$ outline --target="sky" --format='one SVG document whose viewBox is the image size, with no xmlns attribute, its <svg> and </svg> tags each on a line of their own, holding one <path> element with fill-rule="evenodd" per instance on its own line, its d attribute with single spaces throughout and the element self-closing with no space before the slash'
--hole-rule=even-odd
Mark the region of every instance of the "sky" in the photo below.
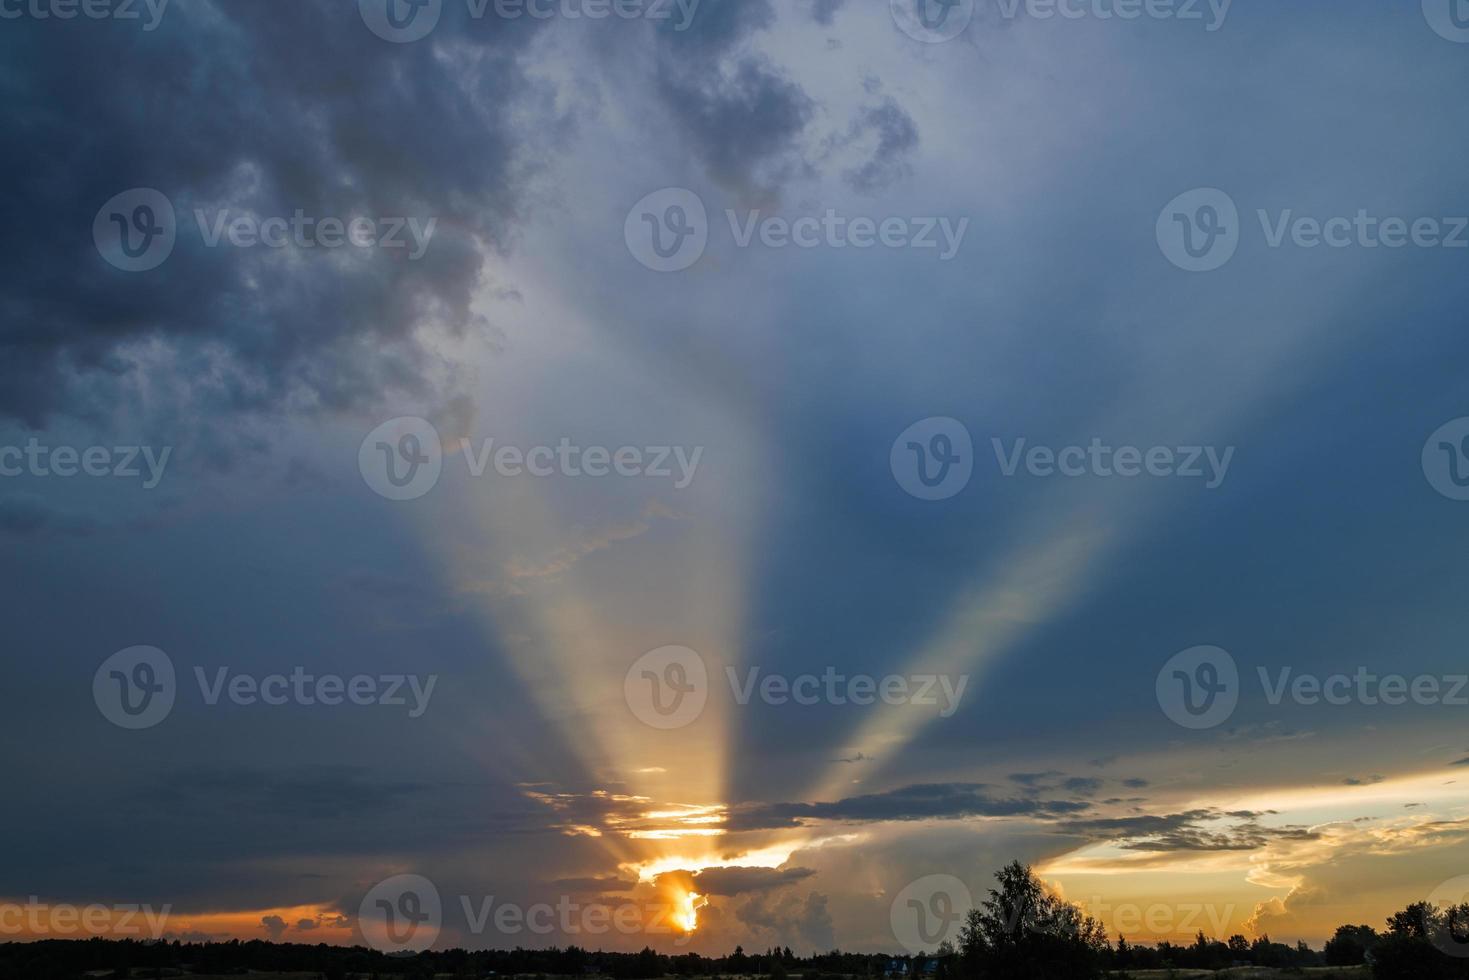
<svg viewBox="0 0 1469 980">
<path fill-rule="evenodd" d="M 1469 469 L 1468 298 L 1469 25 L 1448 0 L 1190 3 L 850 0 L 491 0 L 99 3 L 0 2 L 0 242 L 0 568 L 7 698 L 0 722 L 9 804 L 0 811 L 0 939 L 105 934 L 447 946 L 908 951 L 934 947 L 1012 859 L 1134 942 L 1241 933 L 1320 945 L 1343 922 L 1375 924 L 1412 901 L 1469 894 L 1469 702 L 1463 640 Z"/>
</svg>

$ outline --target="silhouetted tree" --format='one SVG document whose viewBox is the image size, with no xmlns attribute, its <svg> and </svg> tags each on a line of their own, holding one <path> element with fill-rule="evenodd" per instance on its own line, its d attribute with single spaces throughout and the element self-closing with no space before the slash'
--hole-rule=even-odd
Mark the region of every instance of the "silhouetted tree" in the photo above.
<svg viewBox="0 0 1469 980">
<path fill-rule="evenodd" d="M 967 980 L 1052 980 L 1063 977 L 1084 980 L 1101 975 L 1101 953 L 1109 948 L 1101 925 L 1074 906 L 1049 893 L 1030 868 L 1015 861 L 995 874 L 999 887 L 990 889 L 988 898 L 967 915 L 960 937 L 959 975 Z"/>
<path fill-rule="evenodd" d="M 1375 929 L 1367 925 L 1344 925 L 1337 928 L 1334 935 L 1325 945 L 1324 954 L 1326 964 L 1332 966 L 1343 966 L 1358 965 L 1366 962 L 1366 953 L 1376 946 L 1379 937 Z"/>
</svg>

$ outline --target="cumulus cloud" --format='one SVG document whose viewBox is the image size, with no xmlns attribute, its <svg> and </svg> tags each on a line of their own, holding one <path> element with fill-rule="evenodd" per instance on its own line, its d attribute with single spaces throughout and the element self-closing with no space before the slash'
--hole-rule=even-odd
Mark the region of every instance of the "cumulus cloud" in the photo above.
<svg viewBox="0 0 1469 980">
<path fill-rule="evenodd" d="M 775 24 L 775 10 L 768 0 L 746 0 L 705 6 L 691 28 L 683 32 L 661 31 L 656 70 L 657 93 L 684 142 L 696 153 L 715 180 L 739 192 L 765 192 L 776 188 L 786 179 L 807 169 L 801 154 L 800 139 L 816 108 L 810 96 L 767 56 L 748 47 L 752 37 Z"/>
<path fill-rule="evenodd" d="M 755 895 L 738 902 L 734 909 L 736 918 L 762 936 L 769 936 L 774 943 L 826 950 L 835 947 L 834 930 L 826 895 L 811 891 L 804 898 L 790 893 L 775 895 Z"/>
<path fill-rule="evenodd" d="M 844 146 L 858 145 L 867 147 L 868 157 L 864 162 L 845 171 L 842 178 L 859 193 L 874 194 L 885 189 L 911 172 L 908 158 L 919 145 L 919 131 L 911 115 L 890 96 L 877 104 L 861 108 L 840 143 Z"/>
<path fill-rule="evenodd" d="M 273 914 L 262 917 L 261 922 L 266 933 L 272 941 L 279 941 L 288 929 L 288 925 L 282 917 Z"/>
<path fill-rule="evenodd" d="M 830 26 L 834 19 L 836 12 L 840 10 L 846 0 L 813 0 L 812 7 L 812 15 L 816 22 L 825 26 Z"/>
<path fill-rule="evenodd" d="M 811 877 L 817 872 L 811 869 L 798 867 L 778 868 L 729 866 L 708 868 L 695 871 L 680 870 L 662 873 L 655 878 L 657 886 L 671 885 L 709 897 L 732 897 L 770 891 L 791 885 Z"/>
<path fill-rule="evenodd" d="M 100 418 L 118 397 L 153 390 L 152 374 L 172 371 L 187 383 L 191 404 L 206 411 L 344 409 L 395 391 L 423 391 L 433 358 L 420 342 L 424 330 L 461 334 L 484 327 L 470 307 L 486 251 L 503 244 L 520 209 L 522 166 L 535 130 L 515 118 L 529 87 L 514 52 L 527 31 L 462 30 L 450 18 L 437 45 L 387 45 L 362 28 L 353 6 L 310 0 L 279 7 L 180 0 L 157 32 L 57 31 L 32 18 L 14 22 L 2 43 L 15 88 L 0 110 L 0 134 L 50 162 L 40 170 L 11 157 L 1 176 L 12 202 L 23 202 L 31 218 L 11 212 L 0 233 L 9 260 L 0 275 L 5 321 L 0 412 L 38 426 L 56 412 Z M 195 214 L 293 218 L 299 210 L 308 218 L 438 218 L 436 232 L 421 259 L 409 262 L 406 249 L 210 248 Z M 97 210 L 114 195 L 135 187 L 155 188 L 171 201 L 178 216 L 178 244 L 165 264 L 147 273 L 125 274 L 105 264 L 92 246 L 90 230 Z"/>
</svg>

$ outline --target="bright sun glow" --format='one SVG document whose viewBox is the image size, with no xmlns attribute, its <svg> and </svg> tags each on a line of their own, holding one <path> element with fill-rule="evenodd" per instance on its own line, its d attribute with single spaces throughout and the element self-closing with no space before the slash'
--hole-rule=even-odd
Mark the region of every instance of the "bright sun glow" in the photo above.
<svg viewBox="0 0 1469 980">
<path fill-rule="evenodd" d="M 698 923 L 697 910 L 707 905 L 707 898 L 690 891 L 682 893 L 675 898 L 672 919 L 677 928 L 686 933 L 691 933 L 697 929 Z"/>
<path fill-rule="evenodd" d="M 804 842 L 794 841 L 789 843 L 772 845 L 762 848 L 702 856 L 680 855 L 666 855 L 639 862 L 624 863 L 620 868 L 637 874 L 639 881 L 653 882 L 659 875 L 680 870 L 695 872 L 707 869 L 737 866 L 777 868 L 786 863 L 792 854 Z"/>
</svg>

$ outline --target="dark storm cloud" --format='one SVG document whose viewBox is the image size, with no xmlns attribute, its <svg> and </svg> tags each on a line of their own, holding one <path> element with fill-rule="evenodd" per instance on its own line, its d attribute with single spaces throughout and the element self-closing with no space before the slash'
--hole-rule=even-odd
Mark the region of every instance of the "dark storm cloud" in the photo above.
<svg viewBox="0 0 1469 980">
<path fill-rule="evenodd" d="M 817 873 L 812 869 L 796 867 L 779 869 L 774 868 L 733 866 L 704 869 L 698 872 L 678 871 L 670 872 L 657 876 L 660 882 L 675 882 L 702 895 L 730 897 L 769 891 L 787 886 L 809 878 Z"/>
<path fill-rule="evenodd" d="M 163 341 L 169 368 L 187 380 L 201 404 L 229 409 L 348 407 L 390 390 L 418 390 L 425 357 L 414 332 L 427 325 L 460 332 L 478 327 L 468 305 L 480 276 L 481 250 L 500 243 L 517 211 L 518 167 L 528 138 L 510 120 L 527 87 L 514 51 L 528 28 L 460 31 L 447 18 L 434 44 L 388 45 L 367 31 L 353 5 L 311 0 L 280 5 L 176 0 L 160 28 L 148 34 L 109 24 L 68 31 L 34 19 L 6 23 L 0 130 L 8 146 L 27 148 L 1 164 L 4 269 L 0 273 L 0 413 L 37 425 L 56 412 L 98 417 L 113 409 L 116 390 L 102 381 L 134 382 L 138 363 L 165 356 L 142 342 Z M 440 218 L 423 258 L 407 262 L 406 249 L 360 248 L 290 252 L 269 248 L 205 247 L 193 209 L 272 216 Z M 92 220 L 105 201 L 135 186 L 156 188 L 173 202 L 179 221 L 178 245 L 165 264 L 147 273 L 124 273 L 104 263 L 92 243 Z"/>
<path fill-rule="evenodd" d="M 812 8 L 812 15 L 816 22 L 824 26 L 830 26 L 833 22 L 836 12 L 841 9 L 846 0 L 814 0 Z"/>
<path fill-rule="evenodd" d="M 268 813 L 283 819 L 336 821 L 360 813 L 381 813 L 404 806 L 408 800 L 425 792 L 429 787 L 419 782 L 376 779 L 369 771 L 348 766 L 305 766 L 286 769 L 247 769 L 239 767 L 200 769 L 161 781 L 149 791 L 148 798 L 166 807 L 177 807 L 196 812 L 218 811 L 222 814 L 242 810 Z"/>
<path fill-rule="evenodd" d="M 828 909 L 828 897 L 822 893 L 811 892 L 804 899 L 794 894 L 788 892 L 771 895 L 759 894 L 750 896 L 735 906 L 735 915 L 742 922 L 783 945 L 795 944 L 818 950 L 827 950 L 835 947 L 833 920 Z"/>
<path fill-rule="evenodd" d="M 779 869 L 752 867 L 706 868 L 694 877 L 704 894 L 727 896 L 766 891 L 785 886 L 815 875 L 815 870 L 803 868 L 791 868 Z"/>
<path fill-rule="evenodd" d="M 1304 827 L 1266 827 L 1258 822 L 1265 812 L 1241 811 L 1222 812 L 1211 809 L 1199 809 L 1171 814 L 1067 820 L 1057 825 L 1063 832 L 1114 843 L 1126 850 L 1149 851 L 1254 851 L 1276 840 L 1316 840 L 1320 835 Z"/>
<path fill-rule="evenodd" d="M 910 786 L 882 793 L 853 797 L 834 802 L 758 804 L 737 808 L 731 812 L 728 826 L 734 830 L 767 829 L 805 825 L 811 821 L 866 822 L 1013 816 L 1046 817 L 1077 813 L 1090 808 L 1085 802 L 995 798 L 987 794 L 985 785 L 977 783 L 948 783 Z"/>
<path fill-rule="evenodd" d="M 0 413 L 39 427 L 56 412 L 100 420 L 159 370 L 183 381 L 193 406 L 204 411 L 345 410 L 391 394 L 427 395 L 426 373 L 438 365 L 421 344 L 423 328 L 488 334 L 492 327 L 470 307 L 484 281 L 482 255 L 505 244 L 522 212 L 528 178 L 546 145 L 565 129 L 546 92 L 527 80 L 521 58 L 540 21 L 473 20 L 451 3 L 434 35 L 420 43 L 389 44 L 367 31 L 353 4 L 308 0 L 287 5 L 175 0 L 157 31 L 146 33 L 103 25 L 64 31 L 35 20 L 13 20 L 5 31 L 0 130 L 9 146 L 28 148 L 0 165 L 6 268 L 0 272 Z M 686 31 L 659 30 L 655 42 L 656 93 L 672 119 L 674 136 L 687 143 L 715 179 L 739 188 L 769 187 L 806 166 L 795 144 L 814 111 L 810 97 L 746 41 L 775 20 L 768 0 L 708 4 Z M 288 250 L 205 246 L 194 211 L 213 217 L 226 207 L 234 215 L 439 219 L 421 259 L 391 249 Z M 149 272 L 126 274 L 104 263 L 91 242 L 92 221 L 105 201 L 134 187 L 156 188 L 175 206 L 179 240 L 167 262 Z M 643 35 L 622 34 L 617 57 L 636 62 Z"/>
<path fill-rule="evenodd" d="M 744 0 L 705 6 L 688 31 L 661 31 L 656 85 L 658 93 L 684 141 L 697 154 L 715 180 L 741 191 L 767 188 L 806 168 L 795 145 L 814 112 L 814 101 L 767 58 L 745 48 L 747 38 L 774 23 L 775 13 L 768 0 Z"/>
<path fill-rule="evenodd" d="M 919 135 L 916 123 L 903 107 L 890 97 L 878 104 L 862 108 L 852 122 L 846 137 L 847 143 L 868 139 L 876 141 L 871 157 L 864 163 L 845 172 L 844 179 L 854 189 L 862 193 L 872 194 L 882 190 L 910 173 L 909 156 L 918 147 Z"/>
</svg>

